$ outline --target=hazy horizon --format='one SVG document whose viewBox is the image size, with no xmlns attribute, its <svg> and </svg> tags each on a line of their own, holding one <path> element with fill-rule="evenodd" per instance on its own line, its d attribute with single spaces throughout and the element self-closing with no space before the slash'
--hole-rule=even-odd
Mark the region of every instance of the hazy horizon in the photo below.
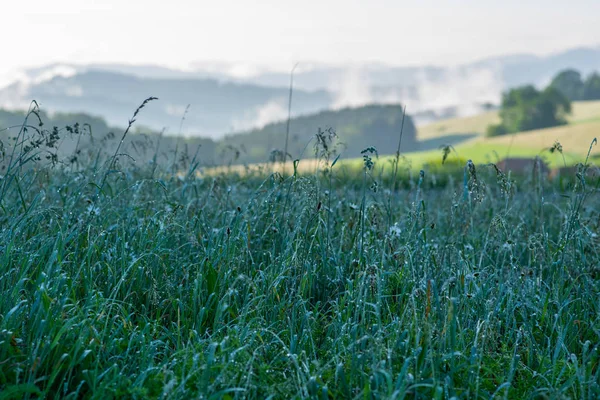
<svg viewBox="0 0 600 400">
<path fill-rule="evenodd" d="M 549 5 L 547 1 L 533 0 L 526 3 L 513 0 L 499 2 L 464 0 L 422 2 L 382 0 L 369 2 L 332 0 L 326 3 L 310 0 L 303 3 L 271 0 L 253 4 L 236 1 L 224 1 L 214 4 L 202 1 L 172 0 L 166 8 L 163 2 L 134 0 L 123 3 L 112 0 L 97 4 L 82 4 L 75 0 L 64 0 L 50 3 L 38 0 L 25 3 L 11 3 L 3 7 L 6 15 L 11 15 L 0 27 L 0 34 L 5 38 L 19 38 L 4 42 L 5 57 L 0 67 L 0 73 L 55 63 L 117 63 L 135 65 L 148 64 L 180 69 L 190 68 L 199 63 L 236 63 L 248 67 L 266 67 L 277 70 L 285 70 L 295 63 L 353 64 L 376 63 L 398 66 L 454 66 L 497 56 L 517 54 L 547 55 L 576 47 L 597 47 L 600 43 L 600 28 L 594 16 L 600 15 L 600 1 L 580 0 Z"/>
<path fill-rule="evenodd" d="M 252 3 L 230 0 L 213 3 L 207 1 L 173 0 L 167 3 L 154 0 L 106 1 L 99 3 L 64 0 L 53 2 L 33 0 L 27 3 L 10 2 L 0 8 L 8 17 L 0 27 L 6 56 L 0 64 L 0 109 L 24 110 L 35 97 L 45 109 L 97 113 L 112 124 L 127 120 L 126 111 L 138 104 L 131 88 L 137 87 L 136 96 L 161 95 L 160 114 L 154 113 L 153 127 L 177 126 L 188 104 L 193 106 L 186 121 L 192 130 L 214 137 L 282 120 L 288 116 L 287 92 L 279 93 L 276 88 L 287 88 L 289 70 L 298 62 L 294 84 L 298 92 L 327 91 L 306 100 L 296 97 L 291 115 L 372 104 L 405 104 L 412 114 L 424 113 L 419 122 L 426 122 L 450 113 L 463 117 L 480 112 L 484 104 L 498 104 L 504 89 L 521 84 L 546 85 L 559 68 L 581 67 L 584 74 L 599 67 L 596 61 L 577 63 L 578 53 L 570 53 L 561 59 L 538 63 L 518 58 L 523 55 L 547 56 L 578 48 L 591 48 L 600 53 L 600 26 L 596 22 L 600 9 L 598 0 L 574 0 L 568 4 L 543 1 L 430 0 L 316 1 L 297 2 L 268 0 Z M 143 78 L 172 77 L 210 78 L 246 84 L 247 96 L 217 88 L 197 90 L 145 80 L 140 88 L 131 78 L 119 86 L 112 75 L 98 75 L 97 79 L 82 75 L 88 65 L 105 66 L 107 72 L 121 72 Z M 193 73 L 185 74 L 137 67 L 164 67 Z M 398 70 L 385 67 L 438 67 L 432 69 Z M 125 102 L 120 104 L 112 93 L 101 91 L 109 87 Z M 515 56 L 495 63 L 478 61 Z M 228 99 L 217 107 L 213 99 Z M 301 74 L 317 67 L 323 70 Z"/>
</svg>

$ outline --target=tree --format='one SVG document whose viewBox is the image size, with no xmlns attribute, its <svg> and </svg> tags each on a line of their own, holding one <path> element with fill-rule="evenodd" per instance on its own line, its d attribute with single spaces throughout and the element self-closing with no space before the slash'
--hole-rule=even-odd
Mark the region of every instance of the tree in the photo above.
<svg viewBox="0 0 600 400">
<path fill-rule="evenodd" d="M 498 125 L 490 125 L 487 127 L 486 136 L 489 137 L 501 136 L 506 134 L 508 133 L 505 127 L 501 124 L 496 124 Z"/>
<path fill-rule="evenodd" d="M 566 115 L 571 112 L 571 104 L 568 98 L 555 88 L 551 86 L 542 91 L 538 91 L 535 87 L 530 85 L 513 89 L 503 95 L 503 99 L 500 114 L 502 124 L 488 127 L 487 136 L 496 136 L 505 134 L 544 128 L 566 124 Z"/>
<path fill-rule="evenodd" d="M 561 71 L 553 80 L 549 86 L 559 91 L 571 101 L 582 100 L 600 100 L 600 75 L 596 72 L 592 73 L 584 80 L 579 72 L 572 69 Z"/>
<path fill-rule="evenodd" d="M 589 75 L 584 83 L 583 100 L 600 100 L 600 74 L 596 73 L 596 72 Z"/>
<path fill-rule="evenodd" d="M 552 81 L 549 86 L 559 91 L 571 101 L 580 100 L 584 98 L 584 84 L 580 72 L 573 69 L 568 69 L 559 73 Z"/>
</svg>

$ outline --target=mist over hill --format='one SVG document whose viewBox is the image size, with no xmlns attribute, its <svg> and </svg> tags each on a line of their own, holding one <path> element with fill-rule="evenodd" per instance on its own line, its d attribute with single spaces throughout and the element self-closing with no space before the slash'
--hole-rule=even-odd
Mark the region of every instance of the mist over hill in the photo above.
<svg viewBox="0 0 600 400">
<path fill-rule="evenodd" d="M 95 64 L 56 64 L 27 69 L 0 78 L 0 108 L 26 109 L 32 99 L 36 99 L 47 112 L 84 112 L 104 117 L 110 125 L 123 126 L 139 103 L 148 96 L 160 97 L 160 105 L 141 122 L 155 130 L 166 128 L 166 133 L 219 138 L 232 132 L 261 128 L 270 123 L 284 120 L 287 116 L 289 72 L 241 63 L 213 62 L 199 62 L 182 71 L 155 65 Z M 508 88 L 524 84 L 546 85 L 560 69 L 575 68 L 585 74 L 600 69 L 600 47 L 573 49 L 543 57 L 526 54 L 491 58 L 455 67 L 431 66 L 398 67 L 374 63 L 343 65 L 330 65 L 319 63 L 301 63 L 295 73 L 292 109 L 292 116 L 300 116 L 325 110 L 364 106 L 370 104 L 405 104 L 417 125 L 442 118 L 472 115 L 491 105 L 499 103 L 501 93 Z"/>
<path fill-rule="evenodd" d="M 43 109 L 52 112 L 86 112 L 102 116 L 112 125 L 123 126 L 142 100 L 150 96 L 159 97 L 160 101 L 152 113 L 144 117 L 143 124 L 158 130 L 166 126 L 170 133 L 177 133 L 187 106 L 191 107 L 185 118 L 185 132 L 194 136 L 217 137 L 229 132 L 264 125 L 274 120 L 283 119 L 287 116 L 287 105 L 288 89 L 259 86 L 245 83 L 220 82 L 214 79 L 152 78 L 141 78 L 136 76 L 98 70 L 90 70 L 67 76 L 58 75 L 46 80 L 30 83 L 16 82 L 0 91 L 0 107 L 25 109 L 31 99 L 36 99 Z M 330 94 L 325 91 L 308 92 L 299 89 L 294 92 L 294 114 L 304 114 L 327 108 L 331 101 Z"/>
</svg>

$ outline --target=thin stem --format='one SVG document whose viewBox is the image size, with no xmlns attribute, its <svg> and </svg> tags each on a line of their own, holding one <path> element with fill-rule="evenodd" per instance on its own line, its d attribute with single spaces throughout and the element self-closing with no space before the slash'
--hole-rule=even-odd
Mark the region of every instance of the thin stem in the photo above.
<svg viewBox="0 0 600 400">
<path fill-rule="evenodd" d="M 293 78 L 294 72 L 298 65 L 297 62 L 292 69 L 290 73 L 290 84 L 289 88 L 288 109 L 288 115 L 286 127 L 286 134 L 284 150 L 283 159 L 283 174 L 285 174 L 285 165 L 287 160 L 289 136 L 291 120 L 292 95 L 293 93 Z"/>
</svg>

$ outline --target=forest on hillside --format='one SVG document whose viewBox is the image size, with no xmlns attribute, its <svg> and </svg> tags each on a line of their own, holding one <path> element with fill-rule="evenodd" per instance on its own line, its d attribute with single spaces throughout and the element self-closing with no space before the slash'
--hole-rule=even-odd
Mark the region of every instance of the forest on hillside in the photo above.
<svg viewBox="0 0 600 400">
<path fill-rule="evenodd" d="M 416 148 L 416 128 L 410 116 L 405 116 L 401 105 L 372 105 L 368 106 L 329 111 L 293 118 L 290 122 L 287 159 L 310 158 L 314 156 L 313 150 L 317 133 L 327 131 L 337 137 L 335 151 L 349 157 L 357 157 L 365 147 L 375 146 L 381 154 L 394 154 L 398 146 L 399 136 L 402 131 L 402 147 L 404 151 Z M 177 170 L 179 164 L 193 159 L 205 166 L 266 162 L 283 160 L 287 127 L 287 121 L 270 124 L 260 129 L 228 135 L 218 140 L 198 137 L 182 137 L 163 134 L 144 127 L 134 123 L 130 133 L 124 139 L 122 150 L 137 162 L 145 163 L 155 161 L 168 164 Z M 93 157 L 95 142 L 101 142 L 103 147 L 108 150 L 117 148 L 125 128 L 110 126 L 101 118 L 83 114 L 70 114 L 56 113 L 50 115 L 38 109 L 29 113 L 0 110 L 0 140 L 7 141 L 16 136 L 22 127 L 57 133 L 60 138 L 53 148 L 58 155 L 70 155 L 75 152 Z"/>
</svg>

